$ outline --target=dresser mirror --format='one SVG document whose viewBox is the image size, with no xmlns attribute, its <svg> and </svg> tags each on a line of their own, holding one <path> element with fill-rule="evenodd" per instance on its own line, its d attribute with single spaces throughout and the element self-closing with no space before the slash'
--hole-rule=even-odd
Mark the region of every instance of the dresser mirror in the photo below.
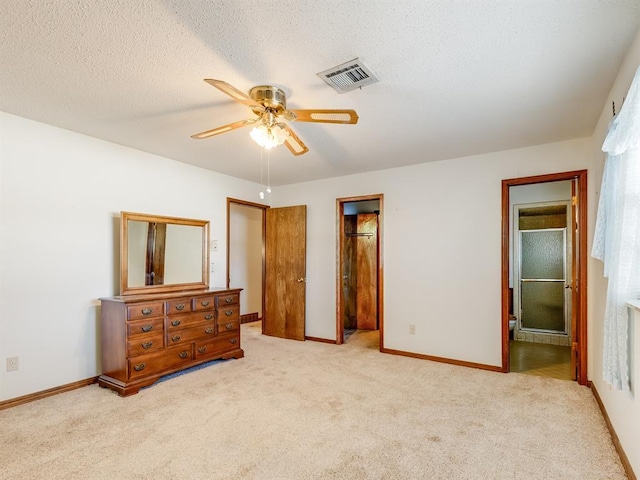
<svg viewBox="0 0 640 480">
<path fill-rule="evenodd" d="M 159 216 L 128 212 L 121 212 L 120 234 L 121 295 L 127 295 L 204 289 L 209 287 L 208 251 L 209 221 L 173 217 Z"/>
</svg>

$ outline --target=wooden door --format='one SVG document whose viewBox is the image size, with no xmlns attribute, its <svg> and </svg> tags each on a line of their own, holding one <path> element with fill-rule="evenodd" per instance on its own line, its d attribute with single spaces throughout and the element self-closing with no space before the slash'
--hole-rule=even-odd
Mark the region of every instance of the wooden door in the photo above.
<svg viewBox="0 0 640 480">
<path fill-rule="evenodd" d="M 345 329 L 357 329 L 357 312 L 356 308 L 357 286 L 357 215 L 345 215 L 344 219 L 343 258 L 342 282 L 344 306 L 343 307 L 343 321 Z"/>
<path fill-rule="evenodd" d="M 377 322 L 377 260 L 378 252 L 377 229 L 377 214 L 358 214 L 357 219 L 357 297 L 356 303 L 357 315 L 357 328 L 363 330 L 374 330 L 378 329 Z"/>
<path fill-rule="evenodd" d="M 571 223 L 570 227 L 571 231 L 571 277 L 569 287 L 571 290 L 571 314 L 570 318 L 571 326 L 570 332 L 571 350 L 571 376 L 572 380 L 577 380 L 579 354 L 578 349 L 578 310 L 580 306 L 578 299 L 578 290 L 579 286 L 577 281 L 579 264 L 578 259 L 578 225 L 577 221 L 578 217 L 578 198 L 576 189 L 577 185 L 577 180 L 573 179 L 571 183 Z"/>
<path fill-rule="evenodd" d="M 265 257 L 265 307 L 262 334 L 290 339 L 305 340 L 306 244 L 306 205 L 289 207 L 271 208 L 266 210 Z"/>
</svg>

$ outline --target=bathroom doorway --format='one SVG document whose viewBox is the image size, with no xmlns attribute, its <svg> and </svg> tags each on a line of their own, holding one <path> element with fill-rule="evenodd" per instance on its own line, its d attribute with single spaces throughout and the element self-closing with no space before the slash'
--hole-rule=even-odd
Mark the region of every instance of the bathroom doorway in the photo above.
<svg viewBox="0 0 640 480">
<path fill-rule="evenodd" d="M 587 382 L 586 329 L 586 170 L 506 180 L 502 184 L 503 213 L 502 262 L 502 321 L 503 372 L 516 371 L 537 375 L 576 380 L 582 385 Z"/>
<path fill-rule="evenodd" d="M 365 347 L 381 349 L 383 344 L 383 332 L 382 309 L 383 302 L 382 267 L 382 209 L 383 195 L 379 194 L 366 196 L 337 199 L 338 236 L 337 241 L 337 328 L 337 344 L 348 343 Z"/>
<path fill-rule="evenodd" d="M 567 380 L 576 380 L 576 373 L 571 361 L 571 301 L 572 241 L 570 200 L 571 196 L 571 182 L 565 181 L 536 185 L 513 187 L 510 194 L 514 200 L 523 195 L 535 193 L 546 198 L 554 196 L 568 199 L 563 201 L 515 204 L 513 208 L 513 309 L 512 313 L 515 325 L 510 337 L 510 371 Z"/>
</svg>

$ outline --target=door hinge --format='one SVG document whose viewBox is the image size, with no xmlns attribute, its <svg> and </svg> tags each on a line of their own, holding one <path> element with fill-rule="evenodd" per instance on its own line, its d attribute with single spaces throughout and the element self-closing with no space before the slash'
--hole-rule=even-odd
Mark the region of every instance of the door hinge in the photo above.
<svg viewBox="0 0 640 480">
<path fill-rule="evenodd" d="M 571 203 L 573 206 L 577 206 L 578 204 L 578 197 L 576 196 L 572 196 L 571 199 Z"/>
</svg>

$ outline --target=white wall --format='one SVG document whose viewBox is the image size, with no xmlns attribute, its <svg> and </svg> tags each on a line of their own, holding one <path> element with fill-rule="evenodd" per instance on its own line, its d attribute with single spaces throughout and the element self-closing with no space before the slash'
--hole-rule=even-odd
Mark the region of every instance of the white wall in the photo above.
<svg viewBox="0 0 640 480">
<path fill-rule="evenodd" d="M 11 115 L 0 113 L 2 136 L 0 246 L 0 400 L 13 398 L 95 376 L 100 373 L 99 330 L 99 298 L 119 293 L 119 214 L 121 210 L 209 220 L 211 238 L 226 239 L 226 197 L 253 198 L 260 187 L 251 183 Z M 221 240 L 211 259 L 218 265 L 211 278 L 211 286 L 225 286 L 226 244 Z M 19 371 L 6 373 L 5 357 L 19 356 Z"/>
<path fill-rule="evenodd" d="M 640 393 L 640 388 L 636 387 L 635 394 L 626 393 L 611 389 L 607 383 L 603 381 L 602 352 L 603 323 L 606 299 L 607 282 L 603 275 L 603 264 L 592 259 L 589 266 L 589 297 L 592 301 L 589 306 L 591 312 L 590 331 L 590 355 L 589 376 L 596 388 L 609 415 L 611 421 L 636 475 L 640 475 L 640 443 L 638 437 L 640 430 L 640 402 L 637 397 Z M 595 188 L 596 195 L 591 196 L 596 204 L 604 166 L 604 155 L 601 149 L 612 114 L 611 101 L 615 102 L 617 111 L 619 111 L 636 71 L 640 64 L 640 31 L 639 31 L 627 55 L 605 104 L 593 137 L 592 154 L 594 158 Z M 640 341 L 637 336 L 640 328 L 635 328 L 636 346 Z M 593 222 L 590 222 L 590 242 L 593 235 Z"/>
<path fill-rule="evenodd" d="M 501 365 L 501 179 L 589 168 L 592 160 L 590 139 L 580 139 L 547 145 L 412 166 L 276 188 L 273 193 L 274 206 L 307 204 L 307 310 L 306 335 L 335 340 L 336 330 L 336 198 L 384 193 L 383 217 L 384 305 L 384 346 L 388 348 L 495 366 Z M 409 324 L 416 324 L 415 335 L 409 335 Z"/>
</svg>

